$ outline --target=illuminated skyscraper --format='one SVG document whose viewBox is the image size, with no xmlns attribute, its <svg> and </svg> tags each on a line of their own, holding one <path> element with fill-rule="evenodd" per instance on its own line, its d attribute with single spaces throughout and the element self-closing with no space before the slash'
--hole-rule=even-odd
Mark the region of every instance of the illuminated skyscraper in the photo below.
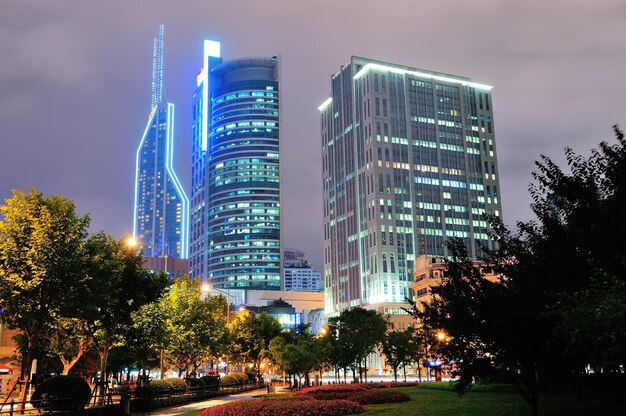
<svg viewBox="0 0 626 416">
<path fill-rule="evenodd" d="M 323 183 L 325 297 L 327 312 L 336 312 L 354 306 L 379 305 L 388 314 L 401 314 L 400 304 L 410 297 L 409 285 L 412 281 L 416 258 L 421 255 L 446 256 L 445 240 L 452 237 L 464 239 L 473 258 L 481 255 L 481 243 L 490 246 L 484 214 L 501 215 L 490 86 L 475 83 L 466 78 L 356 57 L 352 57 L 332 79 L 332 95 L 319 108 L 321 116 Z"/>
<path fill-rule="evenodd" d="M 174 104 L 163 102 L 163 64 L 164 26 L 160 25 L 159 37 L 154 39 L 151 109 L 146 126 L 137 151 L 136 164 L 134 221 L 133 234 L 146 257 L 160 257 L 169 256 L 177 258 L 188 258 L 188 229 L 189 201 L 173 169 L 174 137 Z"/>
<path fill-rule="evenodd" d="M 279 59 L 262 57 L 240 58 L 222 62 L 219 42 L 205 40 L 203 67 L 197 79 L 197 88 L 193 97 L 192 188 L 190 273 L 220 289 L 280 289 L 281 266 L 280 262 L 281 242 L 280 172 L 279 168 L 280 136 Z"/>
</svg>

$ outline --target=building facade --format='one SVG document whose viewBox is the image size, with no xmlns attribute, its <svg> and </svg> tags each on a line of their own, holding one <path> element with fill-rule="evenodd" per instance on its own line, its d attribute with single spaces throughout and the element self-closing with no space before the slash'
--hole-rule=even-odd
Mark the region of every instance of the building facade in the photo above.
<svg viewBox="0 0 626 416">
<path fill-rule="evenodd" d="M 314 270 L 309 264 L 304 252 L 300 250 L 291 248 L 285 248 L 283 252 L 283 263 L 284 267 L 283 271 L 282 290 L 291 291 L 302 291 L 317 292 L 323 290 L 323 284 L 320 272 Z"/>
<path fill-rule="evenodd" d="M 222 61 L 220 43 L 205 40 L 204 49 L 204 65 L 198 77 L 193 106 L 191 244 L 190 273 L 217 288 L 224 290 L 281 290 L 281 252 L 280 131 L 280 58 L 251 57 Z"/>
<path fill-rule="evenodd" d="M 424 303 L 428 303 L 432 298 L 432 288 L 440 285 L 442 280 L 446 275 L 448 271 L 448 265 L 444 259 L 424 255 L 417 258 L 414 276 L 414 281 L 411 285 L 411 289 L 413 290 L 417 307 L 422 309 Z M 473 266 L 478 269 L 483 277 L 487 280 L 494 282 L 500 281 L 501 276 L 483 262 L 479 261 L 474 261 Z"/>
<path fill-rule="evenodd" d="M 353 306 L 384 305 L 391 316 L 400 310 L 399 305 L 412 296 L 409 286 L 412 281 L 416 258 L 422 255 L 447 256 L 445 240 L 454 236 L 464 239 L 473 258 L 480 257 L 482 244 L 490 246 L 484 214 L 501 215 L 501 211 L 490 86 L 475 83 L 465 78 L 353 56 L 332 78 L 332 94 L 319 108 L 321 114 L 324 232 L 324 275 L 326 311 L 331 314 Z"/>
<path fill-rule="evenodd" d="M 146 257 L 159 257 L 188 258 L 188 229 L 189 201 L 173 169 L 174 137 L 174 104 L 163 102 L 163 63 L 164 27 L 160 26 L 159 37 L 154 40 L 154 51 L 151 108 L 147 123 L 136 154 L 136 168 L 133 236 Z"/>
</svg>

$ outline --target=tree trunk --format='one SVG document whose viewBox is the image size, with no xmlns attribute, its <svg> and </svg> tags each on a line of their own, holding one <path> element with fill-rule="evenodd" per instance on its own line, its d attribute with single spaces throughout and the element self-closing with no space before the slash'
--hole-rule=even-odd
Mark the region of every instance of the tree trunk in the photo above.
<svg viewBox="0 0 626 416">
<path fill-rule="evenodd" d="M 406 364 L 404 364 L 403 367 L 404 378 L 404 382 L 408 381 L 407 380 L 406 369 Z"/>
<path fill-rule="evenodd" d="M 97 396 L 99 392 L 101 395 L 99 402 L 100 406 L 104 404 L 106 392 L 106 366 L 108 358 L 109 349 L 107 345 L 104 348 L 98 351 L 100 358 L 100 378 L 94 390 L 94 396 Z"/>
<path fill-rule="evenodd" d="M 365 356 L 364 359 L 364 371 L 365 381 L 367 384 L 367 373 L 368 369 L 367 364 L 367 356 Z"/>
<path fill-rule="evenodd" d="M 397 367 L 393 367 L 394 377 L 394 381 L 397 382 Z"/>
</svg>

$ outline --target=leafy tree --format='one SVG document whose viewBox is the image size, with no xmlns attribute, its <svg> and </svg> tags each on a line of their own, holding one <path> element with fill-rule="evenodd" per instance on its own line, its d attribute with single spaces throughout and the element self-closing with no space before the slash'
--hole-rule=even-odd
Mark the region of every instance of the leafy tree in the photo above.
<svg viewBox="0 0 626 416">
<path fill-rule="evenodd" d="M 310 386 L 310 373 L 316 369 L 321 369 L 323 365 L 328 359 L 328 343 L 324 337 L 316 338 L 308 331 L 310 324 L 305 324 L 290 330 L 271 340 L 268 349 L 269 354 L 277 365 L 291 377 L 291 375 L 296 375 L 300 378 L 305 377 L 304 385 Z"/>
<path fill-rule="evenodd" d="M 58 356 L 63 366 L 62 375 L 68 375 L 70 371 L 74 366 L 83 356 L 91 346 L 91 337 L 86 329 L 85 322 L 79 318 L 59 318 L 52 329 L 51 334 L 51 341 L 48 348 L 51 353 Z"/>
<path fill-rule="evenodd" d="M 166 315 L 161 303 L 159 301 L 155 301 L 142 306 L 131 314 L 132 324 L 128 330 L 125 340 L 125 344 L 132 350 L 145 377 L 146 375 L 146 370 L 160 362 L 160 358 L 163 351 L 167 346 L 168 338 L 168 333 L 166 325 Z"/>
<path fill-rule="evenodd" d="M 231 360 L 240 364 L 251 363 L 257 375 L 260 375 L 260 362 L 263 356 L 264 351 L 268 350 L 270 341 L 281 333 L 282 328 L 279 322 L 265 313 L 255 314 L 247 310 L 243 310 L 227 325 L 232 338 L 231 351 Z"/>
<path fill-rule="evenodd" d="M 42 357 L 49 345 L 51 330 L 60 316 L 68 315 L 80 299 L 78 290 L 87 278 L 83 270 L 83 242 L 89 222 L 89 216 L 79 216 L 72 201 L 59 195 L 48 197 L 31 188 L 27 194 L 16 190 L 0 209 L 2 216 L 0 223 L 0 313 L 0 319 L 9 326 L 20 330 L 23 340 L 22 374 L 27 382 L 32 359 Z M 23 389 L 21 399 L 24 399 L 26 389 Z"/>
<path fill-rule="evenodd" d="M 336 346 L 344 351 L 345 355 L 345 361 L 351 363 L 350 366 L 353 372 L 353 376 L 356 378 L 355 370 L 359 369 L 359 377 L 362 382 L 365 367 L 365 381 L 367 381 L 367 358 L 380 344 L 384 338 L 387 327 L 387 323 L 383 317 L 375 310 L 367 310 L 360 307 L 357 307 L 341 312 L 338 317 L 329 318 L 329 326 L 332 334 L 336 334 L 337 338 Z"/>
<path fill-rule="evenodd" d="M 448 275 L 438 288 L 433 289 L 434 299 L 422 313 L 414 311 L 428 329 L 443 328 L 450 336 L 448 342 L 439 346 L 440 351 L 459 364 L 462 384 L 493 370 L 507 375 L 537 415 L 539 398 L 547 383 L 575 374 L 580 380 L 587 365 L 592 365 L 596 371 L 621 377 L 626 355 L 626 329 L 623 324 L 626 313 L 625 291 L 626 261 L 626 240 L 622 237 L 626 231 L 626 144 L 622 131 L 615 128 L 618 143 L 614 145 L 604 143 L 587 158 L 574 154 L 570 148 L 565 151 L 569 172 L 565 172 L 550 159 L 542 156 L 533 175 L 535 182 L 530 188 L 536 220 L 517 224 L 516 232 L 508 231 L 498 219 L 492 218 L 493 237 L 499 247 L 488 255 L 488 263 L 503 275 L 501 283 L 493 284 L 481 278 L 479 270 L 468 260 L 464 244 L 452 240 Z"/>
<path fill-rule="evenodd" d="M 201 361 L 203 357 L 216 357 L 221 354 L 226 335 L 226 317 L 223 312 L 227 309 L 226 300 L 222 297 L 211 297 L 204 300 L 201 297 L 201 288 L 199 280 L 186 276 L 175 281 L 170 291 L 164 298 L 161 305 L 166 314 L 166 321 L 168 336 L 168 353 L 179 371 L 179 375 L 196 367 Z"/>
<path fill-rule="evenodd" d="M 404 331 L 388 331 L 382 342 L 382 352 L 386 359 L 387 364 L 391 367 L 394 373 L 394 380 L 397 381 L 397 374 L 398 370 L 401 366 L 405 366 L 412 361 L 412 349 L 414 346 L 413 340 L 415 335 L 413 328 L 409 327 Z M 406 379 L 406 370 L 405 372 L 405 381 Z"/>
<path fill-rule="evenodd" d="M 143 268 L 143 260 L 141 254 L 128 247 L 124 239 L 118 241 L 102 231 L 88 238 L 86 245 L 88 257 L 87 269 L 90 279 L 88 283 L 82 310 L 88 332 L 100 357 L 101 385 L 105 386 L 106 374 L 106 365 L 109 352 L 114 345 L 122 344 L 132 323 L 131 314 L 143 306 L 159 298 L 170 281 L 165 273 L 153 273 Z"/>
</svg>

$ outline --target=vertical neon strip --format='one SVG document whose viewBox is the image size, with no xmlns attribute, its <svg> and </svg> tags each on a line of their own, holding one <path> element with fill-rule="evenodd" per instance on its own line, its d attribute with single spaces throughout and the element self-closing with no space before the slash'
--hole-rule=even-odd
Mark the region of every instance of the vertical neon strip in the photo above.
<svg viewBox="0 0 626 416">
<path fill-rule="evenodd" d="M 135 189 L 134 207 L 133 230 L 133 238 L 137 238 L 137 206 L 139 197 L 138 193 L 139 189 L 140 161 L 140 156 L 143 145 L 145 141 L 146 136 L 151 125 L 154 117 L 156 113 L 156 107 L 153 107 L 150 113 L 149 118 L 137 151 L 136 156 L 136 166 Z"/>
<path fill-rule="evenodd" d="M 209 65 L 209 57 L 213 57 L 220 58 L 220 44 L 221 43 L 209 40 L 204 40 L 203 63 L 203 67 L 201 72 L 202 84 L 202 123 L 201 146 L 202 151 L 206 152 L 208 148 L 208 131 L 209 87 L 209 74 L 210 70 Z"/>
<path fill-rule="evenodd" d="M 181 215 L 182 219 L 181 226 L 181 258 L 188 258 L 188 228 L 187 219 L 189 212 L 189 201 L 173 169 L 174 137 L 174 105 L 168 102 L 167 113 L 167 120 L 166 153 L 166 169 L 178 193 L 178 195 L 181 201 L 182 209 Z"/>
</svg>

